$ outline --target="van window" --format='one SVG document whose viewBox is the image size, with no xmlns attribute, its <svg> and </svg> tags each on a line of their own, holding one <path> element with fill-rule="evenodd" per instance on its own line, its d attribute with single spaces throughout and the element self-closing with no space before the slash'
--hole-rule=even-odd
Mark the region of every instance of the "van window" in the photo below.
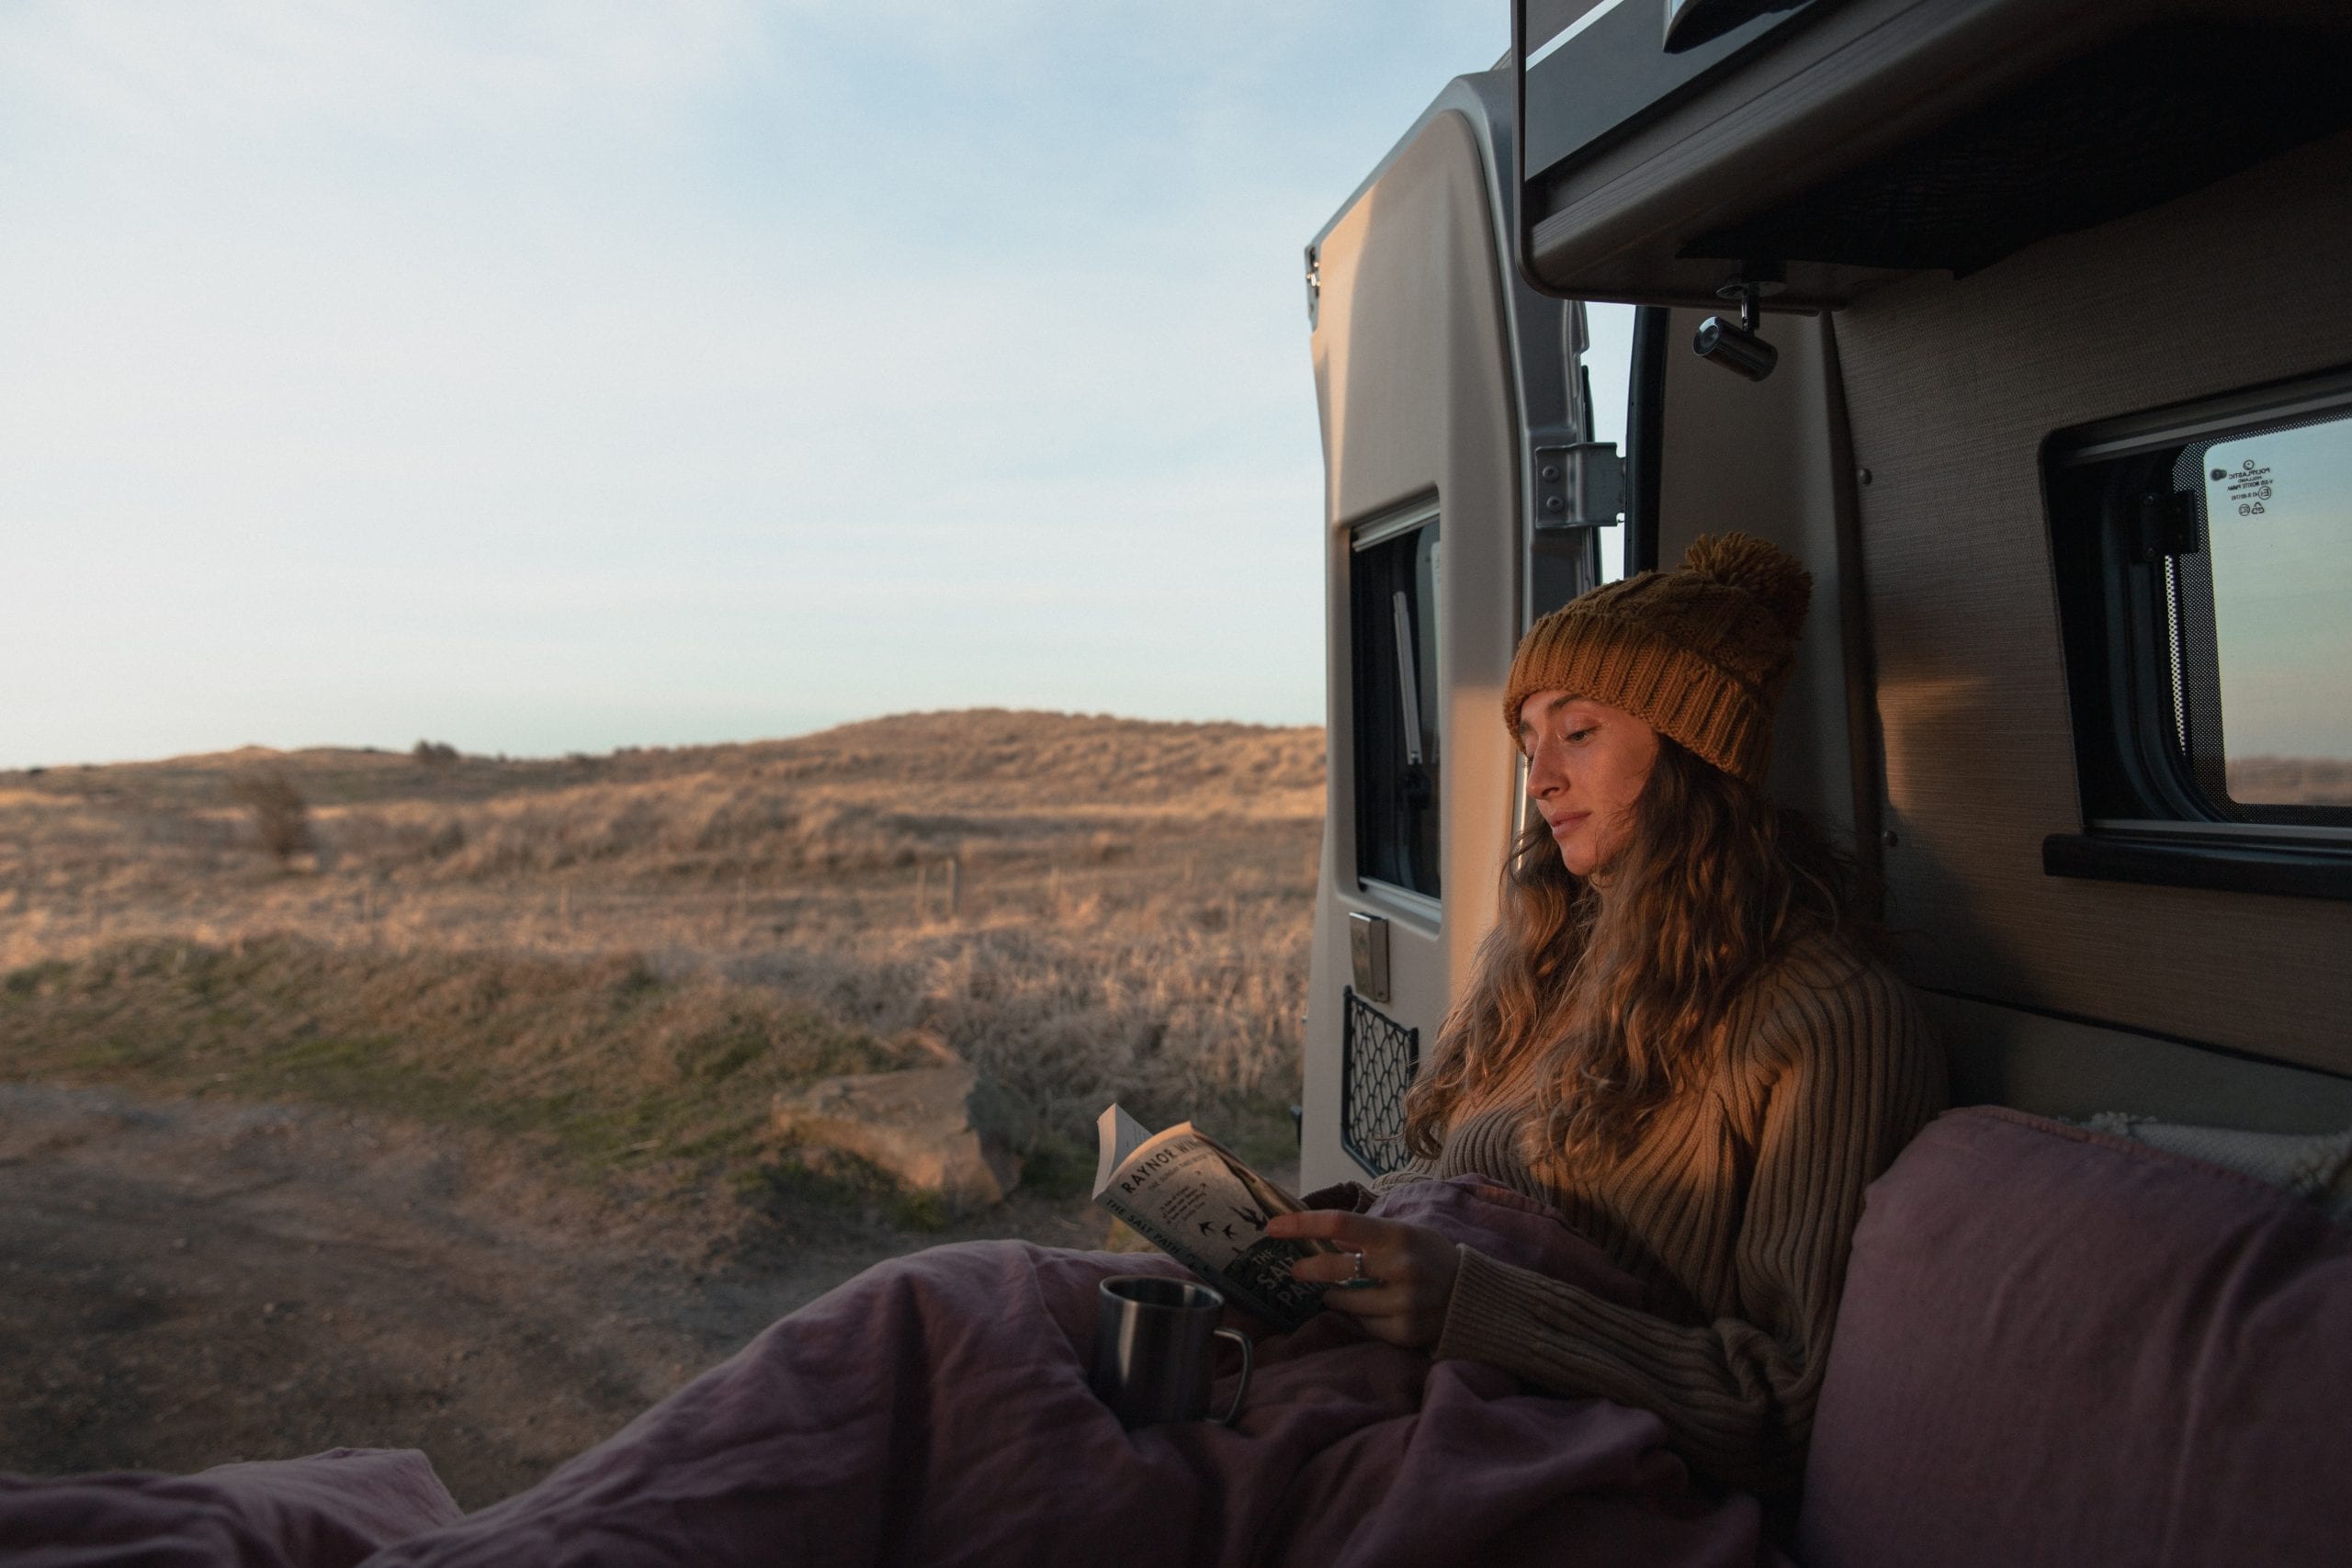
<svg viewBox="0 0 2352 1568">
<path fill-rule="evenodd" d="M 2044 470 L 2086 830 L 2044 841 L 2045 867 L 2054 873 L 2335 897 L 2352 897 L 2352 708 L 2342 673 L 2352 667 L 2352 372 L 2340 372 L 2059 432 L 2044 447 Z"/>
<path fill-rule="evenodd" d="M 2192 446 L 2182 457 L 2203 502 L 2204 570 L 2170 572 L 2176 621 L 2211 596 L 2214 722 L 2206 733 L 2186 724 L 2186 700 L 2177 705 L 2194 775 L 2218 784 L 2224 805 L 2242 815 L 2280 807 L 2352 808 L 2352 703 L 2344 682 L 2352 667 L 2352 415 Z M 2175 678 L 2184 693 L 2208 678 L 2175 637 Z"/>
<path fill-rule="evenodd" d="M 1351 553 L 1351 609 L 1356 873 L 1359 882 L 1377 882 L 1431 897 L 1439 897 L 1440 703 L 1444 685 L 1439 665 L 1438 607 L 1442 556 L 1439 521 L 1434 512 L 1425 511 L 1358 530 Z"/>
</svg>

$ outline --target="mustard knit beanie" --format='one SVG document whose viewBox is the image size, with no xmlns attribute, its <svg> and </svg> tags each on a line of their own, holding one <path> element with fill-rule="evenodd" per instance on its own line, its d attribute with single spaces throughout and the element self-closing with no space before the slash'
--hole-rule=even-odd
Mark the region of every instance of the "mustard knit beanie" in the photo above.
<svg viewBox="0 0 2352 1568">
<path fill-rule="evenodd" d="M 1736 533 L 1694 540 L 1676 572 L 1649 571 L 1594 589 L 1537 620 L 1518 647 L 1504 699 L 1505 726 L 1516 734 L 1521 704 L 1534 692 L 1562 690 L 1627 710 L 1724 772 L 1759 784 L 1769 763 L 1772 713 L 1788 682 L 1814 582 L 1797 560 L 1766 541 Z"/>
</svg>

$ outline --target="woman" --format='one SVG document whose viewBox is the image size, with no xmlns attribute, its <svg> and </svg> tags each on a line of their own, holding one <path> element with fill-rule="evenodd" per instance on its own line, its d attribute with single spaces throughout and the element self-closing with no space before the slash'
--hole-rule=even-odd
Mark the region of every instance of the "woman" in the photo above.
<svg viewBox="0 0 2352 1568">
<path fill-rule="evenodd" d="M 1760 795 L 1773 705 L 1789 674 L 1810 580 L 1778 550 L 1736 536 L 1695 545 L 1681 570 L 1603 587 L 1539 622 L 1518 649 L 1505 705 L 1539 816 L 1507 866 L 1500 919 L 1408 1104 L 1412 1164 L 1375 1197 L 1351 1186 L 1274 1226 L 1352 1249 L 1300 1263 L 1335 1309 L 1261 1345 L 1239 1419 L 1125 1430 L 1088 1389 L 1085 1364 L 1102 1278 L 1174 1263 L 989 1242 L 936 1248 L 882 1265 L 774 1325 L 743 1351 L 529 1491 L 466 1519 L 399 1509 L 337 1526 L 386 1547 L 380 1563 L 800 1562 L 1435 1564 L 1578 1561 L 1673 1565 L 1771 1560 L 1756 1499 L 1694 1491 L 1687 1464 L 1722 1483 L 1782 1491 L 1797 1472 L 1861 1190 L 1938 1104 L 1942 1064 L 1902 988 L 1865 954 L 1841 867 L 1817 834 Z M 351 1484 L 302 1461 L 258 1468 L 250 1483 L 345 1496 Z M 383 1460 L 343 1454 L 343 1475 Z"/>
<path fill-rule="evenodd" d="M 1695 542 L 1677 573 L 1647 573 L 1596 590 L 1539 621 L 1517 650 L 1504 705 L 1537 814 L 1506 869 L 1499 919 L 1408 1100 L 1407 1142 L 1417 1160 L 1384 1184 L 1477 1172 L 1551 1204 L 1645 1286 L 1636 1306 L 1488 1258 L 1428 1228 L 1328 1209 L 1279 1221 L 1282 1235 L 1331 1238 L 1361 1256 L 1306 1259 L 1301 1277 L 1341 1283 L 1351 1271 L 1381 1283 L 1326 1297 L 1380 1339 L 1497 1365 L 1555 1393 L 1601 1395 L 1658 1414 L 1688 1460 L 1721 1479 L 1764 1491 L 1786 1487 L 1799 1469 L 1863 1189 L 1942 1102 L 1943 1059 L 1905 988 L 1876 963 L 1853 909 L 1852 878 L 1816 829 L 1762 795 L 1773 707 L 1788 679 L 1812 584 L 1800 566 L 1769 544 L 1734 535 Z"/>
</svg>

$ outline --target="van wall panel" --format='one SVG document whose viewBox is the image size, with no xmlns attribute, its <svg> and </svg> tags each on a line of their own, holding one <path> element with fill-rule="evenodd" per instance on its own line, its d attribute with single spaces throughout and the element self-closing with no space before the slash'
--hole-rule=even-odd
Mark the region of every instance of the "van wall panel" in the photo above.
<svg viewBox="0 0 2352 1568">
<path fill-rule="evenodd" d="M 2352 137 L 2310 146 L 2166 207 L 2040 244 L 1966 278 L 1920 277 L 1871 296 L 1840 312 L 1836 324 L 1857 462 L 1873 476 L 1858 498 L 1886 785 L 1888 911 L 1917 981 L 1959 993 L 2064 1011 L 2352 1073 L 2352 903 L 2053 878 L 2041 869 L 2042 838 L 2082 828 L 2040 473 L 2041 443 L 2064 427 L 2352 362 L 2352 314 L 2343 303 L 2352 261 Z"/>
<path fill-rule="evenodd" d="M 1821 316 L 1767 315 L 1762 332 L 1780 350 L 1779 367 L 1763 383 L 1751 382 L 1699 360 L 1686 347 L 1707 311 L 1676 310 L 1670 330 L 1659 527 L 1659 564 L 1672 570 L 1694 537 L 1736 531 L 1769 540 L 1802 560 L 1814 577 L 1814 590 L 1795 666 L 1777 714 L 1769 788 L 1776 799 L 1808 811 L 1834 831 L 1848 836 L 1855 828 L 1841 629 L 1836 487 L 1843 481 L 1833 467 L 1827 358 L 1833 351 Z"/>
<path fill-rule="evenodd" d="M 1308 1042 L 1303 1174 L 1309 1186 L 1362 1173 L 1338 1150 L 1340 992 L 1351 977 L 1347 916 L 1359 908 L 1391 919 L 1392 1016 L 1420 1030 L 1425 1051 L 1494 914 L 1498 873 L 1515 822 L 1515 755 L 1501 724 L 1500 701 L 1516 640 L 1520 596 L 1516 411 L 1508 365 L 1502 286 L 1477 136 L 1459 111 L 1433 114 L 1325 235 L 1320 254 L 1322 294 L 1313 347 L 1325 455 L 1329 813 L 1309 982 L 1315 1002 Z M 1351 532 L 1357 526 L 1435 494 L 1441 521 L 1440 663 L 1446 695 L 1441 719 L 1442 908 L 1433 929 L 1419 908 L 1353 886 L 1354 787 L 1348 587 Z"/>
</svg>

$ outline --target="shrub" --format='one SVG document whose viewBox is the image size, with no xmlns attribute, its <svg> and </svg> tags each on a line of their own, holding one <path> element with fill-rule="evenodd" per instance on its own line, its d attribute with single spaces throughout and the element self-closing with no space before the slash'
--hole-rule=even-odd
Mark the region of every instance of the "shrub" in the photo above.
<svg viewBox="0 0 2352 1568">
<path fill-rule="evenodd" d="M 232 775 L 228 786 L 232 798 L 245 807 L 253 818 L 260 846 L 284 864 L 299 853 L 313 851 L 316 846 L 310 827 L 307 803 L 288 777 L 281 770 L 266 769 Z"/>
<path fill-rule="evenodd" d="M 412 758 L 421 765 L 438 768 L 452 766 L 460 760 L 460 752 L 450 744 L 420 739 L 411 751 Z"/>
</svg>

